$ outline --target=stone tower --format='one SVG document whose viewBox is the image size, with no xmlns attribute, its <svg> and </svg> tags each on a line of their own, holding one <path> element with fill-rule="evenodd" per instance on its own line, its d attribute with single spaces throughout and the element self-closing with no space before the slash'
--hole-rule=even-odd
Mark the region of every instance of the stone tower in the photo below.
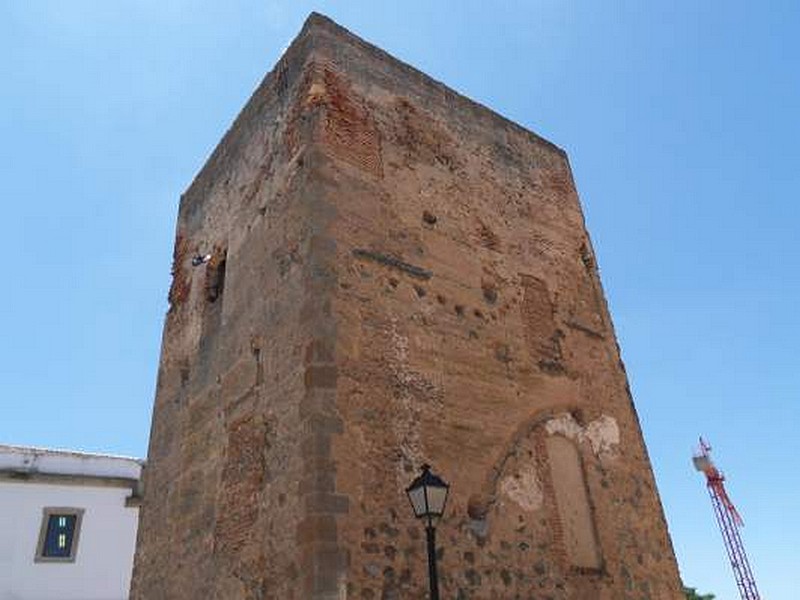
<svg viewBox="0 0 800 600">
<path fill-rule="evenodd" d="M 416 599 L 426 597 L 427 577 L 423 528 L 414 520 L 404 489 L 427 461 L 452 485 L 447 511 L 439 527 L 441 596 L 454 599 L 486 599 L 677 600 L 681 597 L 677 567 L 565 152 L 395 59 L 319 15 L 311 15 L 296 40 L 264 80 L 182 198 L 177 227 L 170 304 L 165 326 L 132 591 L 132 599 Z"/>
</svg>

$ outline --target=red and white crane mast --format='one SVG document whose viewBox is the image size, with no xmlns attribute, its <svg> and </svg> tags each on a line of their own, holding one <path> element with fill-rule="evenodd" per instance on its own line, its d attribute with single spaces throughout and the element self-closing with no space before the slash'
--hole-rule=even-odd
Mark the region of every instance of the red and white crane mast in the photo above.
<svg viewBox="0 0 800 600">
<path fill-rule="evenodd" d="M 718 524 L 720 528 L 739 591 L 742 600 L 761 600 L 739 531 L 743 524 L 741 517 L 732 502 L 724 486 L 725 477 L 716 467 L 712 461 L 710 455 L 711 447 L 701 437 L 699 451 L 694 455 L 693 460 L 695 468 L 706 476 L 707 486 Z"/>
</svg>

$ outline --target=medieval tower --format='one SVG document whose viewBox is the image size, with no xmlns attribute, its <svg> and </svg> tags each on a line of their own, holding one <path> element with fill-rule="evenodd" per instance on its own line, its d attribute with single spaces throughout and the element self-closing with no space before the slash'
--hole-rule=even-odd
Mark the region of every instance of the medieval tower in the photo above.
<svg viewBox="0 0 800 600">
<path fill-rule="evenodd" d="M 446 513 L 437 531 L 443 599 L 677 600 L 681 597 L 677 567 L 567 158 L 561 149 L 395 59 L 323 17 L 312 15 L 288 50 L 264 80 L 180 201 L 169 309 L 165 325 L 132 590 L 132 599 L 304 600 L 421 599 L 428 593 L 423 526 L 414 520 L 404 489 L 427 461 L 452 485 Z"/>
</svg>

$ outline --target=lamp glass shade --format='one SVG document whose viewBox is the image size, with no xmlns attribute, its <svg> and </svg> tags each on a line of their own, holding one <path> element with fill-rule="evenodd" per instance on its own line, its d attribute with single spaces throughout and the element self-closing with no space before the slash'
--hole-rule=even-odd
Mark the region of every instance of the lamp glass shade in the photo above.
<svg viewBox="0 0 800 600">
<path fill-rule="evenodd" d="M 433 516 L 439 517 L 443 514 L 448 492 L 448 487 L 428 486 L 426 490 L 428 509 L 428 513 Z"/>
<path fill-rule="evenodd" d="M 406 491 L 415 514 L 416 518 L 438 518 L 443 514 L 449 489 L 449 485 L 436 475 L 431 472 L 429 465 L 424 465 L 421 474 L 411 484 Z"/>
<path fill-rule="evenodd" d="M 412 505 L 416 518 L 423 518 L 427 513 L 427 504 L 425 494 L 425 488 L 423 487 L 416 488 L 407 490 L 407 493 Z"/>
</svg>

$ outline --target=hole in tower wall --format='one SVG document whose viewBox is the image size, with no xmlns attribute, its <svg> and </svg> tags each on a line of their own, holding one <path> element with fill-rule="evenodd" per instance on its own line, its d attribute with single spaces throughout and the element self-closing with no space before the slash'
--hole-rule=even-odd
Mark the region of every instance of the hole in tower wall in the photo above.
<svg viewBox="0 0 800 600">
<path fill-rule="evenodd" d="M 190 376 L 190 369 L 188 361 L 184 360 L 179 363 L 179 371 L 181 387 L 184 387 L 188 384 Z"/>
<path fill-rule="evenodd" d="M 488 304 L 495 304 L 498 297 L 498 293 L 496 285 L 492 282 L 488 281 L 482 281 L 481 285 L 482 289 L 483 296 L 485 300 Z"/>
<path fill-rule="evenodd" d="M 274 70 L 274 85 L 275 91 L 280 98 L 285 95 L 289 86 L 288 64 L 283 60 Z"/>
<path fill-rule="evenodd" d="M 206 272 L 206 280 L 205 293 L 207 301 L 211 303 L 215 302 L 222 296 L 224 289 L 226 273 L 226 252 L 223 251 L 215 255 L 208 264 Z"/>
<path fill-rule="evenodd" d="M 581 260 L 587 272 L 591 273 L 595 268 L 595 264 L 594 259 L 586 243 L 583 243 L 580 248 L 580 252 Z"/>
<path fill-rule="evenodd" d="M 264 379 L 263 374 L 264 369 L 263 360 L 263 355 L 262 350 L 260 346 L 253 346 L 252 350 L 254 361 L 255 359 L 256 367 L 255 385 L 257 386 L 262 384 Z"/>
<path fill-rule="evenodd" d="M 199 299 L 202 303 L 202 315 L 201 330 L 193 370 L 193 378 L 198 379 L 198 385 L 202 385 L 208 377 L 213 376 L 212 362 L 215 355 L 214 350 L 219 340 L 219 335 L 223 317 L 223 297 L 226 280 L 226 255 L 227 251 L 224 247 L 214 246 L 213 250 L 205 256 L 208 258 L 204 265 L 204 273 L 203 288 L 199 295 Z"/>
</svg>

